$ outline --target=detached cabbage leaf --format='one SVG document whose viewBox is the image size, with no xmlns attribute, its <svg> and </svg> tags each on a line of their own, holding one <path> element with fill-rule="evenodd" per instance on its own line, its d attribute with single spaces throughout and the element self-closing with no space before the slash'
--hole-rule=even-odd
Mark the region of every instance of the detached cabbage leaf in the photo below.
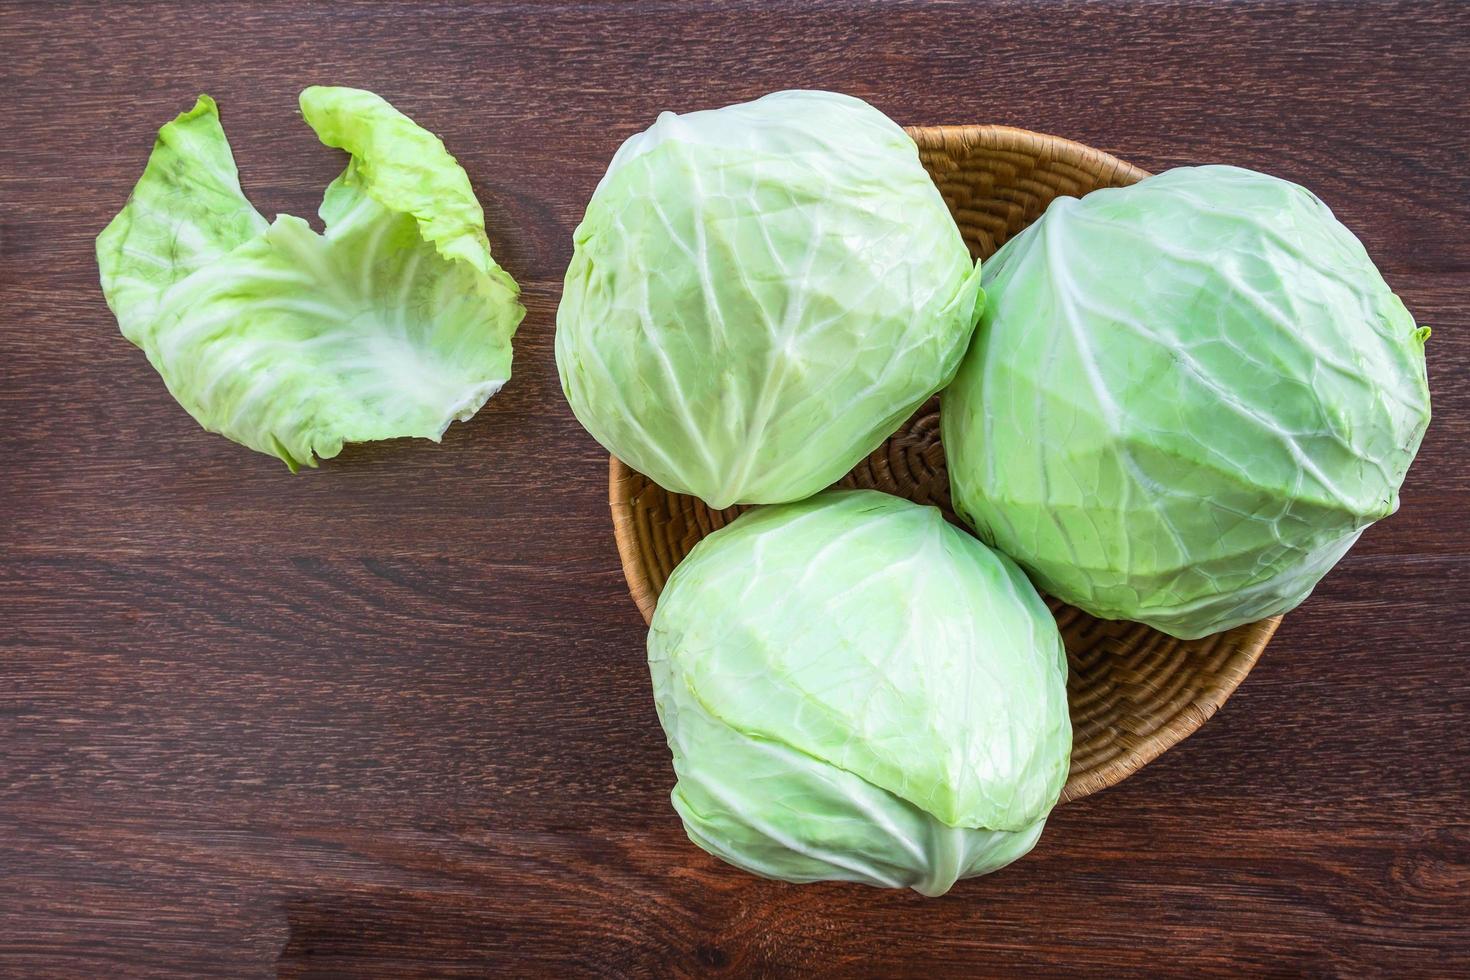
<svg viewBox="0 0 1470 980">
<path fill-rule="evenodd" d="M 245 200 L 214 101 L 206 97 L 163 129 L 129 204 L 97 239 L 103 289 L 125 336 L 144 350 L 174 396 L 203 427 L 283 460 L 293 469 L 336 455 L 344 443 L 417 435 L 437 441 L 451 421 L 469 419 L 510 376 L 512 335 L 523 314 L 514 281 L 491 258 L 480 209 L 465 174 L 436 138 L 370 92 L 313 86 L 301 94 L 302 113 L 325 142 L 354 154 L 347 168 L 329 187 L 319 212 L 326 230 L 320 235 L 301 219 L 284 214 L 269 224 Z"/>
<path fill-rule="evenodd" d="M 958 376 L 942 397 L 942 427 L 955 505 L 982 537 L 1024 565 L 1042 589 L 1099 617 L 1142 621 L 1177 637 L 1193 638 L 1293 609 L 1371 523 L 1396 511 L 1398 491 L 1431 417 L 1424 351 L 1425 336 L 1354 237 L 1319 199 L 1298 185 L 1237 167 L 1179 168 L 1126 187 L 1055 200 L 1040 219 L 985 264 L 989 305 Z"/>
<path fill-rule="evenodd" d="M 704 539 L 675 570 L 660 597 L 647 642 L 655 699 L 679 779 L 671 797 L 692 841 L 722 859 L 758 874 L 790 881 L 846 880 L 942 895 L 958 879 L 995 870 L 1031 850 L 1066 780 L 1071 743 L 1064 648 L 1055 620 L 1017 565 L 945 521 L 938 510 L 872 491 L 828 491 L 802 502 L 756 509 Z"/>
</svg>

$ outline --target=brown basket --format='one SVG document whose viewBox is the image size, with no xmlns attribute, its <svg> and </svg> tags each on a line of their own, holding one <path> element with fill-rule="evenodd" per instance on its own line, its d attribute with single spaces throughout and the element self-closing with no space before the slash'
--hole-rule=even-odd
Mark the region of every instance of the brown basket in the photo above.
<svg viewBox="0 0 1470 980">
<path fill-rule="evenodd" d="M 1065 639 L 1070 665 L 1068 689 L 1074 735 L 1071 769 L 1061 800 L 1076 800 L 1117 783 L 1193 732 L 1221 706 L 1251 669 L 1281 620 L 1275 617 L 1198 640 L 1184 642 L 1137 623 L 1100 620 L 1055 600 L 1049 600 Z M 910 127 L 924 163 L 949 206 L 973 254 L 983 260 L 1039 216 L 1055 196 L 1082 195 L 1100 187 L 1126 186 L 1148 175 L 1144 171 L 1097 150 L 1067 140 L 1002 126 Z M 615 534 L 628 586 L 645 620 L 651 619 L 657 597 L 675 566 L 701 538 L 732 520 L 743 508 L 714 511 L 698 499 L 664 490 L 614 457 L 610 469 L 610 500 Z M 953 520 L 936 397 L 839 483 L 844 486 L 878 489 L 940 508 Z"/>
</svg>

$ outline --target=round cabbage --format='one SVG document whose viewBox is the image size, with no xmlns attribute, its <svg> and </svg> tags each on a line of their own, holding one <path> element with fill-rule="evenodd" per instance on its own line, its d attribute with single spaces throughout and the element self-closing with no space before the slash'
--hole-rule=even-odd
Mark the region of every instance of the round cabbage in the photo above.
<svg viewBox="0 0 1470 980">
<path fill-rule="evenodd" d="M 895 430 L 920 404 L 952 378 L 974 326 L 981 297 L 978 270 L 910 138 L 885 115 L 858 99 L 825 92 L 792 91 L 717 110 L 661 116 L 652 127 L 622 144 L 578 226 L 557 319 L 556 354 L 563 389 L 579 421 L 613 454 L 668 489 L 697 495 L 714 507 L 801 499 L 836 481 Z"/>
<path fill-rule="evenodd" d="M 872 491 L 832 491 L 795 504 L 756 509 L 700 542 L 670 577 L 653 619 L 647 645 L 655 698 L 679 779 L 671 797 L 692 841 L 717 857 L 762 876 L 796 882 L 835 879 L 942 894 L 958 879 L 998 869 L 1031 850 L 1066 780 L 1071 742 L 1064 647 L 1051 613 L 1016 564 L 945 521 L 938 510 Z"/>
<path fill-rule="evenodd" d="M 1372 522 L 1396 511 L 1400 486 L 1430 417 L 1422 330 L 1381 277 L 1358 240 L 1308 191 L 1287 181 L 1229 166 L 1174 169 L 1129 187 L 1055 200 L 1042 217 L 986 263 L 987 310 L 956 380 L 942 397 L 942 431 L 956 509 L 990 542 L 1020 562 L 1041 588 L 1100 617 L 1141 621 L 1179 638 L 1194 638 L 1293 609 Z"/>
</svg>

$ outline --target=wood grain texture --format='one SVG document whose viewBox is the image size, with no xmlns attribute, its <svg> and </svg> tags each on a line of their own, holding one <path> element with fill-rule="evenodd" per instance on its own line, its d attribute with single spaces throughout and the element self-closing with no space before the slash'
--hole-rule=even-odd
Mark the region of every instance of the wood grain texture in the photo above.
<svg viewBox="0 0 1470 980">
<path fill-rule="evenodd" d="M 761 4 L 0 4 L 0 772 L 0 974 L 20 976 L 619 975 L 976 973 L 1470 975 L 1470 679 L 1470 462 L 1470 125 L 1470 5 L 1438 3 Z M 1372 529 L 1282 630 L 1232 702 L 1197 734 L 1125 784 L 1058 811 L 1032 856 L 939 900 L 838 885 L 790 887 L 732 872 L 687 843 L 666 798 L 673 779 L 648 690 L 641 620 L 623 585 L 606 512 L 606 459 L 559 397 L 550 343 L 560 278 L 580 211 L 618 142 L 667 108 L 709 107 L 796 85 L 838 88 L 869 99 L 902 123 L 997 122 L 1069 136 L 1156 171 L 1185 162 L 1238 162 L 1310 184 L 1355 231 L 1432 336 L 1430 374 L 1436 416 L 1395 517 Z M 91 240 L 126 199 L 158 127 L 204 90 L 219 99 L 247 191 L 261 211 L 310 215 L 342 162 L 298 120 L 295 95 L 311 82 L 369 86 L 446 139 L 483 197 L 497 257 L 524 284 L 529 313 L 517 339 L 515 378 L 478 417 L 443 440 L 360 446 L 306 475 L 198 430 L 116 329 L 97 288 Z"/>
</svg>

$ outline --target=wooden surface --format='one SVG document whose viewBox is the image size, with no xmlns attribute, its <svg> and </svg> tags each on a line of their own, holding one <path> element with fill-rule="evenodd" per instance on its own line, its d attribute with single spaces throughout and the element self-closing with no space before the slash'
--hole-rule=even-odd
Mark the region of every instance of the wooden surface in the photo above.
<svg viewBox="0 0 1470 980">
<path fill-rule="evenodd" d="M 1470 287 L 1470 4 L 1389 4 L 805 5 L 567 4 L 0 6 L 0 864 L 0 973 L 6 976 L 444 974 L 1027 974 L 1159 972 L 1450 975 L 1470 973 L 1470 532 Z M 553 315 L 575 221 L 617 143 L 666 108 L 710 107 L 793 85 L 835 87 L 869 99 L 902 123 L 999 122 L 1076 138 L 1152 170 L 1208 160 L 1257 167 L 1310 184 L 1358 234 L 1415 314 L 1429 325 L 1435 420 L 1404 490 L 1402 512 L 1370 532 L 1283 629 L 1234 700 L 1195 736 L 1123 785 L 1058 811 L 1031 857 L 936 900 L 836 884 L 791 888 L 723 868 L 686 841 L 667 799 L 672 775 L 650 698 L 640 618 L 623 585 L 608 520 L 605 453 L 577 426 L 558 391 L 552 355 Z M 341 163 L 297 118 L 296 92 L 314 81 L 370 87 L 443 136 L 481 192 L 498 258 L 523 283 L 528 308 L 512 381 L 471 424 L 453 426 L 442 445 L 401 442 L 356 449 L 305 475 L 198 429 L 116 328 L 97 287 L 92 243 L 140 173 L 156 128 L 205 90 L 219 99 L 248 192 L 261 211 L 310 214 Z"/>
</svg>

